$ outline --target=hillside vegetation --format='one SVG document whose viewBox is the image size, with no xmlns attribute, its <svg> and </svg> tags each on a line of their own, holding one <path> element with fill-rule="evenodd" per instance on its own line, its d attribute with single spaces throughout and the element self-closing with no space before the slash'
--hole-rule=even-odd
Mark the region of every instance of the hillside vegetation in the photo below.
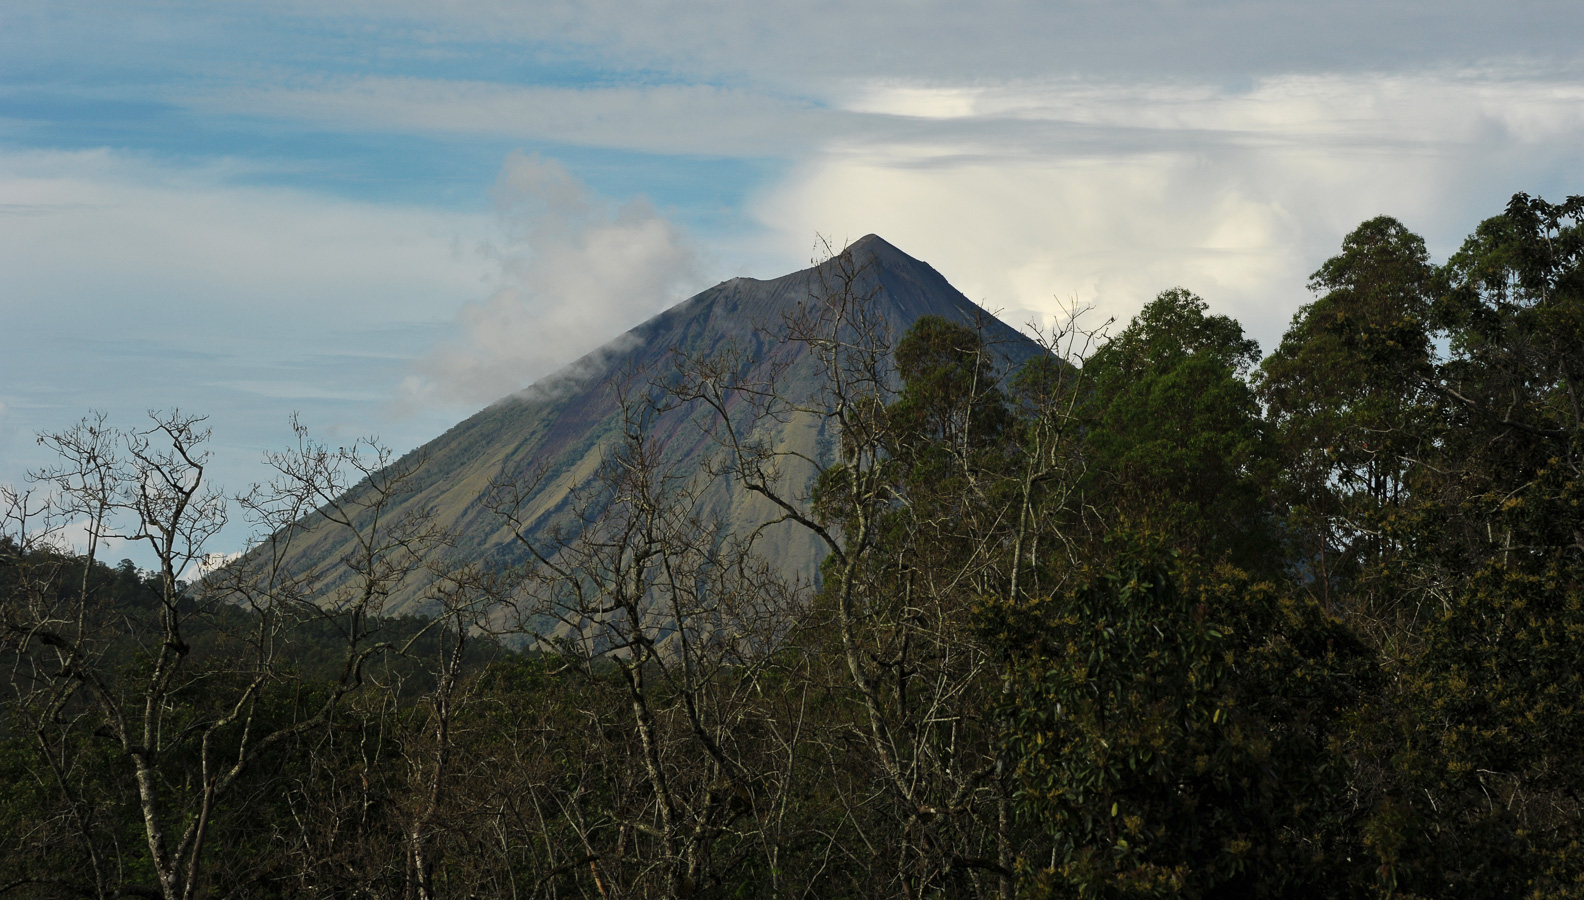
<svg viewBox="0 0 1584 900">
<path fill-rule="evenodd" d="M 807 284 L 807 299 L 750 340 L 694 342 L 618 386 L 585 479 L 558 487 L 555 518 L 542 516 L 545 468 L 499 466 L 469 506 L 514 553 L 488 552 L 416 495 L 445 480 L 368 442 L 335 449 L 310 438 L 269 460 L 279 477 L 236 501 L 265 538 L 232 564 L 184 582 L 229 508 L 206 484 L 203 420 L 166 412 L 129 431 L 95 417 L 43 439 L 60 457 L 29 493 L 7 490 L 0 550 L 0 625 L 6 674 L 0 759 L 0 897 L 1060 898 L 1065 897 L 1565 898 L 1584 894 L 1584 198 L 1556 205 L 1519 194 L 1440 266 L 1406 227 L 1387 216 L 1362 223 L 1310 280 L 1314 296 L 1269 355 L 1187 289 L 1168 289 L 1113 334 L 1091 333 L 1080 316 L 1045 335 L 1045 353 L 1007 355 L 1004 329 L 928 313 L 892 335 L 869 254 L 838 253 Z M 160 562 L 152 572 L 101 563 L 96 539 L 111 532 L 142 541 Z M 823 556 L 817 578 L 781 563 L 789 532 Z M 793 347 L 818 377 L 763 359 Z M 61 549 L 66 528 L 89 536 L 86 555 Z"/>
</svg>

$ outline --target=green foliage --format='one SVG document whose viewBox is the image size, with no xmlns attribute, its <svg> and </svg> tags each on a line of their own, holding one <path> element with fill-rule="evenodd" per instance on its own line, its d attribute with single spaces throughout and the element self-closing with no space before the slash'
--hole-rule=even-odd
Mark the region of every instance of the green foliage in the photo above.
<svg viewBox="0 0 1584 900">
<path fill-rule="evenodd" d="M 895 356 L 903 390 L 885 410 L 887 467 L 895 480 L 894 493 L 904 501 L 893 506 L 886 520 L 884 540 L 895 550 L 909 544 L 913 563 L 940 564 L 944 561 L 925 562 L 940 553 L 964 566 L 963 554 L 976 548 L 998 509 L 994 486 L 1006 469 L 1004 438 L 1012 421 L 992 354 L 974 329 L 933 316 L 924 316 L 898 342 Z"/>
<path fill-rule="evenodd" d="M 1277 350 L 1263 364 L 1262 392 L 1289 452 L 1306 459 L 1303 475 L 1312 482 L 1294 486 L 1312 491 L 1332 487 L 1347 495 L 1362 492 L 1383 503 L 1404 490 L 1400 459 L 1422 442 L 1427 421 L 1419 385 L 1430 373 L 1432 353 L 1427 317 L 1439 281 L 1421 239 L 1392 218 L 1380 217 L 1367 221 L 1344 239 L 1343 252 L 1327 261 L 1311 278 L 1310 287 L 1320 298 L 1299 310 Z"/>
<path fill-rule="evenodd" d="M 937 316 L 922 316 L 898 342 L 894 358 L 903 387 L 900 397 L 886 409 L 898 454 L 904 456 L 930 449 L 944 451 L 962 447 L 977 448 L 991 444 L 1008 424 L 1009 416 L 1000 386 L 994 357 L 975 330 Z"/>
<path fill-rule="evenodd" d="M 1443 429 L 1427 389 L 1434 361 L 1429 320 L 1430 305 L 1441 289 L 1442 278 L 1429 261 L 1423 240 L 1394 219 L 1383 216 L 1366 221 L 1344 239 L 1342 251 L 1312 275 L 1309 288 L 1321 296 L 1298 312 L 1277 350 L 1263 364 L 1260 386 L 1285 463 L 1279 488 L 1298 558 L 1322 604 L 1331 608 L 1338 595 L 1349 599 L 1352 614 L 1384 643 L 1400 638 L 1404 620 L 1414 617 L 1419 601 L 1406 575 L 1410 548 L 1400 526 L 1418 507 L 1410 489 L 1418 471 L 1413 463 L 1438 441 Z"/>
<path fill-rule="evenodd" d="M 1029 896 L 1133 897 L 1206 895 L 1224 891 L 1243 896 L 1344 896 L 1360 881 L 1343 852 L 1347 839 L 1346 771 L 1331 751 L 1344 713 L 1374 677 L 1362 646 L 1311 606 L 1278 595 L 1274 586 L 1225 567 L 1196 580 L 1168 557 L 1128 543 L 1111 566 L 1066 595 L 986 612 L 989 627 L 1010 653 L 1005 742 L 1016 769 L 1018 814 L 1049 843 L 1022 859 Z"/>
<path fill-rule="evenodd" d="M 1172 289 L 1147 305 L 1127 328 L 1098 351 L 1084 366 L 1093 400 L 1086 450 L 1091 461 L 1090 497 L 1106 516 L 1163 535 L 1178 549 L 1213 561 L 1226 560 L 1253 571 L 1266 571 L 1280 559 L 1273 523 L 1262 494 L 1271 474 L 1271 451 L 1256 396 L 1244 378 L 1258 358 L 1258 347 L 1231 318 L 1207 314 L 1206 302 L 1184 289 Z"/>
<path fill-rule="evenodd" d="M 1577 751 L 1584 742 L 1584 590 L 1574 572 L 1531 575 L 1498 566 L 1478 572 L 1426 629 L 1424 649 L 1403 672 L 1400 706 L 1381 740 L 1392 748 L 1394 785 L 1370 827 L 1371 840 L 1394 886 L 1420 896 L 1499 897 L 1577 897 L 1584 886 L 1584 862 L 1578 843 L 1584 824 L 1578 789 L 1584 782 L 1584 760 Z"/>
<path fill-rule="evenodd" d="M 1433 269 L 1418 238 L 1385 217 L 1364 223 L 1314 278 L 1323 296 L 1299 314 L 1278 352 L 1265 362 L 1264 390 L 1289 460 L 1284 491 L 1315 591 L 1372 640 L 1394 677 L 1360 707 L 1344 750 L 1354 761 L 1353 781 L 1369 814 L 1361 833 L 1377 863 L 1378 889 L 1409 896 L 1576 896 L 1580 888 L 1578 730 L 1581 535 L 1579 418 L 1574 385 L 1580 366 L 1580 198 L 1555 206 L 1519 194 L 1504 215 L 1483 222 L 1445 268 Z"/>
<path fill-rule="evenodd" d="M 1559 206 L 1518 194 L 1503 215 L 1483 222 L 1447 266 L 1452 287 L 1436 306 L 1436 318 L 1449 335 L 1450 356 L 1438 374 L 1439 396 L 1449 423 L 1444 454 L 1446 475 L 1437 482 L 1450 518 L 1442 551 L 1448 563 L 1468 572 L 1480 569 L 1493 550 L 1503 550 L 1503 564 L 1539 570 L 1561 556 L 1576 565 L 1583 551 L 1577 484 L 1584 469 L 1584 305 L 1584 198 L 1574 197 Z"/>
</svg>

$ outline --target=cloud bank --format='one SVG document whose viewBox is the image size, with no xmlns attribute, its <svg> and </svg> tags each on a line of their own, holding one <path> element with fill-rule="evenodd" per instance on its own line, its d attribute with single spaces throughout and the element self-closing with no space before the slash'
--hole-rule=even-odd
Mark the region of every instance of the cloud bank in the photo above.
<svg viewBox="0 0 1584 900">
<path fill-rule="evenodd" d="M 623 151 L 785 160 L 787 165 L 753 189 L 743 215 L 759 227 L 707 234 L 712 246 L 733 256 L 731 271 L 768 277 L 803 264 L 811 235 L 878 233 L 936 266 L 966 292 L 1019 325 L 1053 313 L 1058 295 L 1124 321 L 1159 290 L 1181 284 L 1202 293 L 1218 310 L 1238 316 L 1268 349 L 1306 299 L 1306 277 L 1357 223 L 1380 213 L 1398 216 L 1443 255 L 1517 190 L 1559 196 L 1578 191 L 1584 170 L 1575 149 L 1584 144 L 1584 76 L 1565 65 L 1540 63 L 1258 75 L 1230 85 L 1205 76 L 1069 76 L 953 78 L 899 62 L 872 65 L 870 75 L 808 80 L 803 98 L 769 81 L 710 84 L 623 82 L 555 86 L 363 77 L 272 87 L 198 100 L 368 132 L 413 130 Z M 504 295 L 471 311 L 475 332 L 527 301 Z M 450 391 L 458 365 L 434 362 L 438 395 L 485 400 L 489 390 Z M 934 39 L 917 33 L 897 37 L 903 45 Z"/>
<path fill-rule="evenodd" d="M 618 206 L 595 194 L 556 161 L 515 152 L 505 162 L 493 192 L 505 239 L 485 246 L 483 251 L 498 267 L 498 285 L 486 299 L 466 303 L 455 318 L 454 333 L 417 362 L 399 388 L 398 407 L 408 410 L 432 406 L 488 403 L 513 394 L 603 344 L 622 331 L 677 302 L 700 285 L 699 255 L 685 232 L 639 199 Z"/>
<path fill-rule="evenodd" d="M 855 114 L 915 122 L 913 136 L 833 140 L 756 198 L 753 215 L 786 246 L 796 246 L 815 230 L 853 237 L 872 230 L 938 267 L 954 284 L 1015 324 L 1042 320 L 1058 310 L 1053 294 L 1124 322 L 1158 291 L 1181 284 L 1203 295 L 1219 311 L 1234 315 L 1270 350 L 1307 294 L 1307 277 L 1353 227 L 1372 215 L 1391 214 L 1425 235 L 1434 253 L 1444 256 L 1484 217 L 1498 213 L 1515 190 L 1559 196 L 1578 190 L 1581 168 L 1574 149 L 1584 145 L 1584 83 L 1535 80 L 1508 73 L 1479 71 L 1412 75 L 1292 76 L 1264 79 L 1236 91 L 1183 83 L 1110 83 L 1066 80 L 957 86 L 876 83 L 848 98 L 847 109 Z"/>
</svg>

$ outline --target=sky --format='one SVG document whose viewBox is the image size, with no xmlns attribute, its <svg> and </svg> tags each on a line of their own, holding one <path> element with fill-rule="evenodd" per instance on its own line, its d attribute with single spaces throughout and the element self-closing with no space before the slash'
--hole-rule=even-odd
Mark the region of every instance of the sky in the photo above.
<svg viewBox="0 0 1584 900">
<path fill-rule="evenodd" d="M 368 434 L 406 451 L 697 291 L 736 275 L 770 278 L 809 265 L 824 237 L 838 245 L 872 232 L 933 265 L 969 297 L 1017 326 L 1043 326 L 1065 308 L 1088 308 L 1087 322 L 1125 321 L 1160 290 L 1183 285 L 1271 349 L 1308 295 L 1306 279 L 1362 220 L 1388 213 L 1422 235 L 1439 261 L 1519 190 L 1557 200 L 1584 191 L 1584 20 L 1574 0 L 1310 0 L 1306 2 L 1155 0 L 690 2 L 357 0 L 185 2 L 9 0 L 0 5 L 0 483 L 18 484 L 49 459 L 34 439 L 100 409 L 130 428 L 150 409 L 180 408 L 210 417 L 215 480 L 234 492 L 268 476 L 262 454 L 291 444 L 291 414 L 332 444 Z M 222 551 L 246 538 L 239 525 L 221 535 Z"/>
</svg>

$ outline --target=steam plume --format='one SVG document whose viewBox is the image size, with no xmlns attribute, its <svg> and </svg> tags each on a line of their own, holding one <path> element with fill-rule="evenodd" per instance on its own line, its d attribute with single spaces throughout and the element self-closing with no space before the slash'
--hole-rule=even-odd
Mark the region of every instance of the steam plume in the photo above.
<svg viewBox="0 0 1584 900">
<path fill-rule="evenodd" d="M 487 245 L 483 251 L 499 268 L 499 284 L 485 300 L 466 303 L 456 317 L 456 333 L 419 360 L 400 386 L 399 404 L 404 407 L 486 403 L 517 392 L 679 300 L 698 283 L 698 255 L 684 231 L 661 216 L 643 199 L 616 206 L 594 193 L 556 161 L 515 152 L 507 158 L 493 191 L 505 238 L 500 245 Z"/>
</svg>

